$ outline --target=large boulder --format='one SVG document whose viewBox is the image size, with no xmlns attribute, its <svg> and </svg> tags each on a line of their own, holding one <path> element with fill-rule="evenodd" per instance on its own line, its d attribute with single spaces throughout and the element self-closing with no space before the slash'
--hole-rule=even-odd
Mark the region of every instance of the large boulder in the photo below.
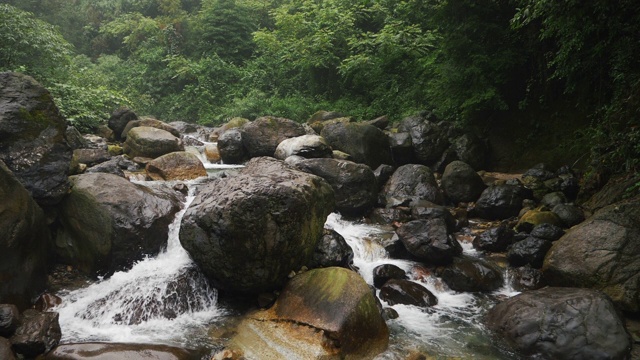
<svg viewBox="0 0 640 360">
<path fill-rule="evenodd" d="M 380 288 L 380 298 L 388 304 L 391 305 L 401 304 L 406 305 L 411 305 L 421 307 L 428 307 L 436 305 L 438 301 L 437 297 L 430 292 L 427 288 L 417 283 L 403 279 L 390 279 Z"/>
<path fill-rule="evenodd" d="M 274 156 L 276 159 L 284 160 L 288 157 L 294 155 L 301 156 L 305 158 L 332 158 L 332 148 L 324 138 L 318 135 L 304 135 L 297 137 L 283 140 L 277 147 Z"/>
<path fill-rule="evenodd" d="M 452 202 L 456 204 L 460 202 L 471 202 L 477 200 L 482 192 L 486 187 L 481 177 L 475 172 L 473 168 L 464 162 L 460 161 L 454 161 L 447 165 L 442 176 L 441 185 L 446 195 Z"/>
<path fill-rule="evenodd" d="M 76 266 L 81 270 L 89 274 L 108 273 L 130 267 L 134 261 L 142 259 L 146 255 L 156 254 L 166 245 L 168 226 L 173 220 L 175 214 L 180 208 L 180 199 L 176 192 L 167 187 L 160 189 L 152 189 L 142 185 L 134 184 L 123 178 L 112 174 L 96 173 L 70 177 L 73 185 L 70 193 L 60 206 L 60 216 L 61 226 L 56 235 L 56 251 L 61 261 Z"/>
<path fill-rule="evenodd" d="M 473 246 L 475 249 L 492 252 L 504 252 L 513 241 L 515 233 L 513 229 L 504 224 L 501 224 L 497 227 L 493 227 L 483 232 L 474 238 L 473 242 Z"/>
<path fill-rule="evenodd" d="M 152 360 L 193 360 L 199 358 L 193 351 L 171 346 L 155 344 L 115 343 L 105 343 L 87 342 L 85 343 L 71 343 L 59 345 L 46 355 L 45 360 L 114 360 L 119 359 L 123 360 L 127 359 Z"/>
<path fill-rule="evenodd" d="M 251 122 L 246 124 L 241 128 L 242 134 L 242 143 L 250 158 L 264 156 L 274 156 L 277 147 L 282 141 L 286 139 L 305 135 L 305 130 L 301 125 L 289 119 L 268 116 L 259 118 Z"/>
<path fill-rule="evenodd" d="M 112 130 L 116 140 L 121 140 L 120 136 L 127 125 L 131 121 L 138 119 L 138 116 L 131 110 L 127 108 L 119 108 L 113 112 L 108 121 L 108 127 Z"/>
<path fill-rule="evenodd" d="M 123 130 L 120 138 L 124 141 L 127 137 L 130 130 L 136 127 L 144 126 L 164 130 L 170 133 L 174 136 L 180 139 L 181 135 L 180 132 L 172 126 L 162 121 L 152 118 L 147 117 L 130 121 L 129 121 Z"/>
<path fill-rule="evenodd" d="M 640 311 L 640 198 L 637 197 L 604 207 L 584 222 L 572 228 L 561 238 L 554 242 L 544 261 L 543 271 L 549 285 L 583 287 L 601 290 L 611 297 L 614 302 L 625 311 L 636 313 Z"/>
<path fill-rule="evenodd" d="M 393 160 L 395 165 L 403 165 L 416 162 L 414 160 L 413 146 L 411 136 L 408 132 L 391 132 L 386 134 L 388 137 Z"/>
<path fill-rule="evenodd" d="M 453 257 L 462 254 L 462 247 L 449 231 L 445 220 L 441 218 L 433 218 L 435 219 L 414 220 L 404 224 L 397 229 L 398 236 L 408 251 L 418 259 L 425 261 L 431 264 L 444 265 L 451 263 L 453 261 Z"/>
<path fill-rule="evenodd" d="M 475 205 L 474 214 L 482 218 L 492 220 L 505 219 L 517 216 L 522 208 L 522 203 L 526 196 L 523 189 L 516 185 L 494 185 L 485 189 L 481 194 Z"/>
<path fill-rule="evenodd" d="M 352 265 L 353 261 L 354 253 L 351 247 L 347 243 L 343 236 L 333 230 L 325 229 L 322 236 L 318 243 L 308 267 L 310 268 L 331 267 L 337 266 L 347 268 Z"/>
<path fill-rule="evenodd" d="M 411 136 L 414 153 L 415 158 L 422 164 L 427 165 L 431 165 L 441 158 L 443 154 L 450 144 L 445 131 L 442 127 L 422 116 L 414 116 L 403 119 L 398 128 L 398 132 L 408 132 Z"/>
<path fill-rule="evenodd" d="M 392 207 L 398 205 L 407 205 L 424 200 L 437 204 L 443 204 L 444 197 L 441 190 L 439 189 L 433 173 L 427 166 L 414 164 L 404 165 L 398 168 L 387 182 L 382 192 L 385 198 L 387 207 Z"/>
<path fill-rule="evenodd" d="M 226 164 L 239 164 L 247 160 L 248 156 L 243 144 L 243 133 L 237 129 L 230 129 L 222 134 L 218 140 L 217 146 L 222 162 Z"/>
<path fill-rule="evenodd" d="M 50 93 L 32 78 L 23 74 L 5 72 L 0 74 L 0 158 L 29 192 L 36 202 L 42 206 L 56 205 L 63 198 L 69 189 L 68 174 L 72 151 L 65 138 L 67 123 L 56 106 Z"/>
<path fill-rule="evenodd" d="M 207 176 L 206 170 L 203 164 L 197 156 L 188 152 L 173 152 L 159 157 L 147 163 L 146 168 L 147 175 L 154 180 L 188 180 L 200 177 Z"/>
<path fill-rule="evenodd" d="M 497 305 L 486 314 L 486 325 L 502 340 L 522 355 L 532 359 L 551 359 L 555 360 L 570 359 L 627 359 L 630 353 L 631 343 L 622 321 L 610 299 L 599 291 L 585 289 L 548 287 L 540 290 L 529 291 L 511 298 Z"/>
<path fill-rule="evenodd" d="M 202 188 L 183 218 L 180 233 L 181 243 L 202 270 L 218 288 L 229 292 L 258 293 L 279 288 L 284 284 L 290 272 L 308 264 L 322 234 L 326 218 L 334 209 L 334 192 L 326 181 L 319 177 L 299 171 L 276 159 L 264 157 L 250 160 L 236 176 L 210 183 Z"/>
<path fill-rule="evenodd" d="M 23 355 L 28 358 L 32 358 L 49 351 L 58 344 L 61 338 L 61 331 L 58 313 L 50 312 L 41 312 L 31 309 L 27 309 L 22 315 L 21 323 L 14 334 L 10 339 L 13 347 L 16 352 Z"/>
<path fill-rule="evenodd" d="M 352 160 L 355 162 L 368 165 L 371 169 L 375 169 L 382 164 L 392 164 L 391 152 L 388 138 L 382 131 L 374 126 L 363 123 L 335 123 L 324 126 L 320 135 L 326 139 L 333 149 L 345 152 L 350 155 Z"/>
<path fill-rule="evenodd" d="M 141 126 L 130 129 L 126 140 L 123 144 L 123 149 L 125 154 L 132 158 L 137 157 L 155 158 L 169 153 L 184 150 L 182 142 L 179 138 L 164 130 L 146 126 Z"/>
<path fill-rule="evenodd" d="M 454 291 L 467 292 L 488 292 L 496 290 L 503 286 L 503 277 L 499 268 L 485 261 L 468 257 L 455 257 L 452 264 L 442 269 L 439 269 L 438 274 L 447 285 Z"/>
<path fill-rule="evenodd" d="M 350 161 L 325 158 L 318 158 L 316 159 L 306 159 L 295 162 L 295 166 L 302 171 L 310 173 L 321 177 L 329 183 L 335 192 L 336 204 L 336 210 L 345 215 L 354 216 L 359 216 L 363 215 L 373 207 L 377 200 L 377 184 L 374 173 L 367 165 L 355 163 Z"/>
<path fill-rule="evenodd" d="M 534 268 L 541 268 L 546 254 L 552 246 L 552 242 L 547 240 L 530 236 L 525 239 L 514 243 L 509 249 L 507 255 L 510 264 L 515 267 L 523 266 L 527 264 Z"/>
<path fill-rule="evenodd" d="M 389 341 L 389 331 L 377 307 L 375 298 L 369 287 L 357 273 L 343 268 L 334 267 L 311 270 L 293 278 L 284 289 L 272 309 L 251 314 L 239 325 L 236 336 L 231 340 L 231 347 L 240 349 L 247 358 L 272 359 L 371 359 L 386 349 Z"/>
<path fill-rule="evenodd" d="M 486 164 L 488 151 L 486 144 L 474 134 L 468 133 L 462 135 L 454 140 L 452 141 L 452 148 L 454 149 L 458 159 L 466 163 L 477 171 L 483 169 L 485 164 Z"/>
<path fill-rule="evenodd" d="M 47 278 L 47 269 L 48 249 L 50 241 L 50 233 L 43 212 L 19 181 L 0 160 L 0 235 L 0 278 L 0 303 L 12 303 L 24 308 L 30 305 L 35 297 L 44 290 Z"/>
</svg>

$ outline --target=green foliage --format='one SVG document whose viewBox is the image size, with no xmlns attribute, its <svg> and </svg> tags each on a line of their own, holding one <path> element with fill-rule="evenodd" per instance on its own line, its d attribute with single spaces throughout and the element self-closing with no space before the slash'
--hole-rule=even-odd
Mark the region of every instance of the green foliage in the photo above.
<svg viewBox="0 0 640 360">
<path fill-rule="evenodd" d="M 0 4 L 0 71 L 6 71 L 19 70 L 33 76 L 38 80 L 46 82 L 49 77 L 61 76 L 65 65 L 69 64 L 69 57 L 73 48 L 52 25 L 37 19 L 31 14 L 6 4 Z"/>
</svg>

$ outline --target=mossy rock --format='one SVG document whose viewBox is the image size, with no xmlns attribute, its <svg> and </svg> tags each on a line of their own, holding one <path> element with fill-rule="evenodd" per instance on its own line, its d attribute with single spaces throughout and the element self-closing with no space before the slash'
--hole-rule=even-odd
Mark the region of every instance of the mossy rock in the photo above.
<svg viewBox="0 0 640 360">
<path fill-rule="evenodd" d="M 563 226 L 562 221 L 558 216 L 558 215 L 551 211 L 543 211 L 538 209 L 534 209 L 528 211 L 523 215 L 519 221 L 516 226 L 516 230 L 520 231 L 524 231 L 528 232 L 535 226 L 541 224 L 546 223 L 562 227 Z"/>
</svg>

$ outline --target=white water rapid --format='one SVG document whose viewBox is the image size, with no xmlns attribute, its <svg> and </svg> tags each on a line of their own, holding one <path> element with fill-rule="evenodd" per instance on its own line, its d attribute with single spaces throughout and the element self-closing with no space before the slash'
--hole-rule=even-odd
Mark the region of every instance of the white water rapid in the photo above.
<svg viewBox="0 0 640 360">
<path fill-rule="evenodd" d="M 109 279 L 92 284 L 84 288 L 59 294 L 62 298 L 62 304 L 54 310 L 60 313 L 60 321 L 64 342 L 102 341 L 115 342 L 160 343 L 187 346 L 196 344 L 207 338 L 206 325 L 225 313 L 217 305 L 217 291 L 209 286 L 200 273 L 196 270 L 188 254 L 182 247 L 178 238 L 181 220 L 187 208 L 194 198 L 194 186 L 190 186 L 189 192 L 182 210 L 178 213 L 169 228 L 168 242 L 166 250 L 154 258 L 147 258 L 137 263 L 128 271 L 115 273 Z"/>
<path fill-rule="evenodd" d="M 489 295 L 483 294 L 461 293 L 450 290 L 442 281 L 416 262 L 405 260 L 390 259 L 380 240 L 391 235 L 393 230 L 384 227 L 359 223 L 342 219 L 339 215 L 334 213 L 329 216 L 325 226 L 334 230 L 344 237 L 354 251 L 354 264 L 359 270 L 360 274 L 368 284 L 373 285 L 373 269 L 380 264 L 393 264 L 406 271 L 411 280 L 424 286 L 438 298 L 438 304 L 426 309 L 413 306 L 401 305 L 390 306 L 398 312 L 399 317 L 388 322 L 391 332 L 390 349 L 376 359 L 406 359 L 408 354 L 412 353 L 429 355 L 437 357 L 452 357 L 468 359 L 512 359 L 492 346 L 488 334 L 481 324 L 481 317 L 490 306 L 496 303 L 496 298 L 516 295 L 510 288 L 505 287 Z M 462 243 L 465 254 L 472 256 L 479 255 L 469 244 Z M 389 305 L 382 301 L 385 308 Z"/>
</svg>

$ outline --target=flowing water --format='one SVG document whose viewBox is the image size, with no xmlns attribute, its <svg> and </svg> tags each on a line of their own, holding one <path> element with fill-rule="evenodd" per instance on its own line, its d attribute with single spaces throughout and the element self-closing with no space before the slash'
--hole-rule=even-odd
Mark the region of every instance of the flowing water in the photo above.
<svg viewBox="0 0 640 360">
<path fill-rule="evenodd" d="M 211 335 L 210 328 L 233 328 L 234 316 L 217 304 L 217 291 L 209 286 L 180 244 L 178 237 L 181 219 L 195 195 L 196 183 L 190 183 L 190 190 L 183 208 L 169 228 L 169 237 L 166 250 L 154 258 L 148 258 L 139 262 L 129 271 L 116 273 L 108 279 L 96 282 L 84 288 L 60 293 L 62 304 L 55 310 L 59 312 L 64 342 L 101 341 L 120 342 L 157 343 L 197 348 L 221 346 L 225 340 Z M 330 214 L 325 225 L 341 234 L 354 251 L 354 264 L 367 283 L 373 284 L 373 269 L 380 264 L 393 264 L 405 270 L 412 280 L 426 287 L 439 298 L 438 305 L 428 308 L 400 305 L 391 306 L 400 316 L 388 322 L 391 333 L 390 348 L 377 359 L 405 359 L 410 353 L 423 354 L 437 358 L 492 359 L 511 359 L 513 355 L 502 352 L 493 345 L 481 322 L 482 314 L 500 299 L 516 294 L 507 287 L 491 294 L 459 293 L 449 290 L 447 286 L 420 264 L 405 260 L 390 259 L 382 244 L 383 240 L 394 234 L 390 227 L 369 225 L 343 219 L 337 214 Z M 469 243 L 462 242 L 465 255 L 480 256 Z M 208 164 L 207 168 L 216 170 L 229 167 Z"/>
</svg>

